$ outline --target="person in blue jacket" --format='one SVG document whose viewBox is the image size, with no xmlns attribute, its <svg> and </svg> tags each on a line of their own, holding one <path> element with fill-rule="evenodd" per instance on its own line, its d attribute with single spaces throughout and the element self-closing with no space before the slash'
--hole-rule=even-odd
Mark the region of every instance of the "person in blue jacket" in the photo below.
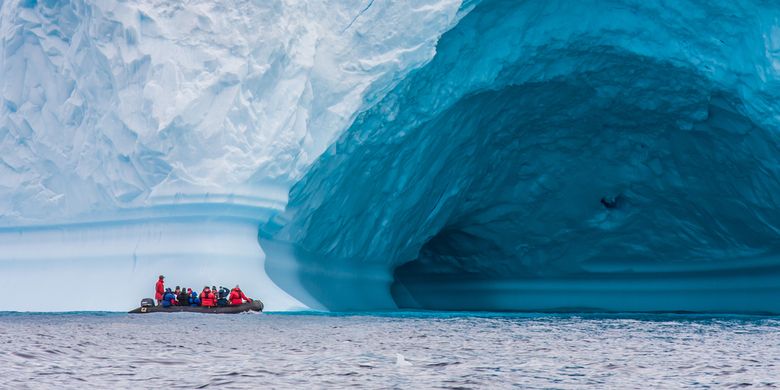
<svg viewBox="0 0 780 390">
<path fill-rule="evenodd" d="M 188 293 L 190 294 L 189 301 L 189 305 L 192 306 L 199 306 L 201 302 L 200 297 L 199 299 L 197 291 L 193 291 L 190 289 L 188 289 Z"/>
<path fill-rule="evenodd" d="M 176 297 L 170 288 L 166 288 L 164 296 L 163 294 L 162 306 L 165 308 L 175 305 L 176 305 Z"/>
</svg>

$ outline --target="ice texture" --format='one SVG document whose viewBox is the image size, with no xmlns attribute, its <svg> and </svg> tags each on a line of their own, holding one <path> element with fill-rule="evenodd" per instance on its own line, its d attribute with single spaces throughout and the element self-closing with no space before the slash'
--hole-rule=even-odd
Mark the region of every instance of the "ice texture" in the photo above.
<svg viewBox="0 0 780 390">
<path fill-rule="evenodd" d="M 288 187 L 352 120 L 366 100 L 392 85 L 404 72 L 432 57 L 437 37 L 456 17 L 457 4 L 452 1 L 414 2 L 417 10 L 404 3 L 364 6 L 360 1 L 340 1 L 333 5 L 294 1 L 228 2 L 196 1 L 186 3 L 153 0 L 130 3 L 115 1 L 33 1 L 3 1 L 0 17 L 0 70 L 1 108 L 0 220 L 3 224 L 49 222 L 53 219 L 71 220 L 82 215 L 102 215 L 115 209 L 173 202 L 173 198 L 222 203 L 225 196 L 246 197 L 239 202 L 249 205 L 270 199 L 285 201 Z"/>
<path fill-rule="evenodd" d="M 128 309 L 151 291 L 157 273 L 166 273 L 173 284 L 252 283 L 256 295 L 275 297 L 265 304 L 268 309 L 288 308 L 296 302 L 277 299 L 282 292 L 264 281 L 263 253 L 257 242 L 257 228 L 272 212 L 284 209 L 289 187 L 370 101 L 376 101 L 410 70 L 432 58 L 438 37 L 458 19 L 459 0 L 434 0 L 391 2 L 338 1 L 333 3 L 277 0 L 261 1 L 72 1 L 0 0 L 0 226 L 0 284 L 16 288 L 45 284 L 58 291 L 114 291 L 112 299 L 73 299 L 53 294 L 0 304 L 0 308 L 37 310 Z M 254 234 L 241 234 L 247 223 L 254 226 Z M 99 272 L 100 267 L 114 268 L 116 272 Z M 195 233 L 190 224 L 202 224 Z"/>
<path fill-rule="evenodd" d="M 299 1 L 68 1 L 0 0 L 0 283 L 15 291 L 42 284 L 55 291 L 75 291 L 80 298 L 35 291 L 25 299 L 0 302 L 0 310 L 128 309 L 150 290 L 158 272 L 175 284 L 239 283 L 272 310 L 306 307 L 339 310 L 408 309 L 780 312 L 780 136 L 780 6 L 767 1 L 556 1 L 460 0 L 303 2 Z"/>
<path fill-rule="evenodd" d="M 578 1 L 487 1 L 467 3 L 470 12 L 439 39 L 434 58 L 396 85 L 381 101 L 364 111 L 291 190 L 286 212 L 277 216 L 264 228 L 269 240 L 290 243 L 283 256 L 268 257 L 270 276 L 296 288 L 288 290 L 308 304 L 340 309 L 412 307 L 430 309 L 780 312 L 780 136 L 780 9 L 776 3 L 757 1 Z"/>
</svg>

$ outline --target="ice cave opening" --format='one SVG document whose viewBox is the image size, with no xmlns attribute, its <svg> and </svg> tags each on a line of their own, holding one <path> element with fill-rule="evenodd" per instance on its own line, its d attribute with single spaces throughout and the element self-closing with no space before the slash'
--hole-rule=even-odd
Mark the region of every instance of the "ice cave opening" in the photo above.
<svg viewBox="0 0 780 390">
<path fill-rule="evenodd" d="M 318 305 L 338 310 L 392 307 L 457 310 L 550 310 L 779 312 L 780 243 L 776 240 L 780 219 L 776 206 L 780 200 L 778 137 L 755 101 L 745 104 L 745 82 L 717 79 L 718 67 L 661 51 L 647 55 L 658 42 L 637 44 L 631 31 L 608 30 L 607 38 L 587 39 L 589 32 L 559 40 L 546 36 L 531 47 L 520 43 L 518 12 L 509 2 L 487 2 L 497 7 L 476 9 L 441 39 L 434 60 L 399 83 L 382 101 L 365 111 L 292 189 L 286 214 L 273 237 L 295 244 L 297 281 Z M 269 274 L 282 278 L 281 267 L 270 263 Z"/>
<path fill-rule="evenodd" d="M 757 255 L 778 252 L 771 244 L 779 219 L 774 211 L 761 207 L 778 199 L 761 179 L 766 172 L 761 164 L 777 165 L 772 137 L 740 112 L 740 99 L 721 91 L 713 91 L 709 83 L 691 72 L 671 65 L 613 53 L 596 60 L 604 64 L 599 70 L 538 84 L 511 86 L 467 96 L 424 127 L 419 136 L 439 135 L 436 141 L 411 140 L 413 145 L 429 145 L 424 153 L 437 157 L 437 163 L 418 167 L 430 178 L 427 190 L 437 201 L 453 193 L 451 200 L 436 204 L 449 210 L 440 213 L 441 225 L 421 246 L 417 258 L 394 269 L 393 298 L 400 307 L 440 309 L 556 309 L 663 310 L 659 303 L 679 294 L 675 310 L 694 310 L 712 289 L 726 288 L 718 273 L 761 273 L 750 264 Z"/>
</svg>

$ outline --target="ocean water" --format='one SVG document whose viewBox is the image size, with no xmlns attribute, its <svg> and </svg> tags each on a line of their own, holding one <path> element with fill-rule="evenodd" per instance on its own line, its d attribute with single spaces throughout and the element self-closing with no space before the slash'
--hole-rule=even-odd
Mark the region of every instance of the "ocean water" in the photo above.
<svg viewBox="0 0 780 390">
<path fill-rule="evenodd" d="M 117 313 L 25 314 L 0 313 L 0 388 L 41 388 L 462 388 L 683 388 L 780 387 L 780 317 L 717 317 L 678 315 L 581 315 L 437 313 L 413 313 L 329 315 L 309 313 L 283 314 L 200 315 L 191 313 L 136 315 Z"/>
</svg>

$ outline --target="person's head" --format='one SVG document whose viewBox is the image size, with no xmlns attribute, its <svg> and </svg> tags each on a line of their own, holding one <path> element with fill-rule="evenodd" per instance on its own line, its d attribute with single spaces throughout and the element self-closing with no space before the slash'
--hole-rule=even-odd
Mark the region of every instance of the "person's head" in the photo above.
<svg viewBox="0 0 780 390">
<path fill-rule="evenodd" d="M 187 292 L 190 293 L 192 293 L 192 289 L 191 288 L 187 288 Z"/>
<path fill-rule="evenodd" d="M 217 290 L 216 286 L 212 286 L 212 290 Z"/>
<path fill-rule="evenodd" d="M 204 286 L 203 290 L 205 291 L 210 289 L 209 286 Z"/>
<path fill-rule="evenodd" d="M 175 289 L 176 290 L 180 290 L 181 289 L 180 286 L 176 286 Z"/>
<path fill-rule="evenodd" d="M 238 290 L 240 290 L 240 288 L 238 284 L 236 286 L 235 284 L 235 289 Z"/>
<path fill-rule="evenodd" d="M 166 288 L 165 292 L 166 291 L 167 292 L 171 292 L 171 288 Z"/>
<path fill-rule="evenodd" d="M 164 275 L 159 275 L 159 279 L 162 280 L 165 278 Z"/>
</svg>

